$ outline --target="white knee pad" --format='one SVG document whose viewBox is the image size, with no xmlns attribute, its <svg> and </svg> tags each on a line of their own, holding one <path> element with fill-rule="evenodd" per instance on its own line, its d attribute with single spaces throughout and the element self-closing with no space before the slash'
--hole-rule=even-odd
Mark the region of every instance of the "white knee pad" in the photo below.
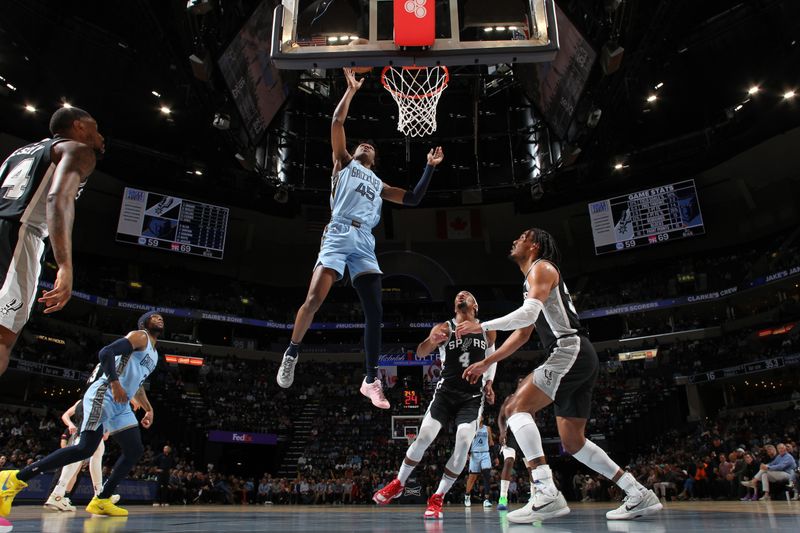
<svg viewBox="0 0 800 533">
<path fill-rule="evenodd" d="M 466 463 L 468 452 L 477 430 L 474 423 L 465 423 L 458 426 L 455 439 L 455 444 L 452 454 L 445 467 L 451 472 L 458 474 L 462 471 Z"/>
<path fill-rule="evenodd" d="M 441 428 L 441 423 L 434 419 L 428 414 L 423 420 L 416 438 L 407 451 L 406 456 L 413 461 L 418 462 L 422 459 L 424 453 L 433 441 Z"/>
<path fill-rule="evenodd" d="M 515 460 L 516 458 L 516 450 L 513 448 L 507 446 L 503 446 L 501 452 L 503 456 L 504 460 L 506 460 L 510 459 Z"/>
</svg>

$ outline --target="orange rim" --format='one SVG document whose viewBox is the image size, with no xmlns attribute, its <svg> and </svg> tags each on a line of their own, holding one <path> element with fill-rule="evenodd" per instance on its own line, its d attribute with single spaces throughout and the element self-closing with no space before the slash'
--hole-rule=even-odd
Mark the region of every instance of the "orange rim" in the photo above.
<svg viewBox="0 0 800 533">
<path fill-rule="evenodd" d="M 432 97 L 442 92 L 449 82 L 449 69 L 445 66 L 432 67 L 414 66 L 404 66 L 399 68 L 403 70 L 421 70 L 431 68 L 441 68 L 444 72 L 444 81 L 439 83 L 435 90 L 431 92 L 419 95 L 412 95 L 397 91 L 391 87 L 386 80 L 386 73 L 391 69 L 396 68 L 391 66 L 385 66 L 381 73 L 381 82 L 386 89 L 393 95 L 405 99 L 423 99 Z"/>
</svg>

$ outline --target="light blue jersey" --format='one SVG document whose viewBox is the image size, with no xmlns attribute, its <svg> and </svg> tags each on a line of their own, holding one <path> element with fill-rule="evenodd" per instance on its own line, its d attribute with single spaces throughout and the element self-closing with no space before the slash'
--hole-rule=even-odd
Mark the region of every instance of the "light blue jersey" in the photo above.
<svg viewBox="0 0 800 533">
<path fill-rule="evenodd" d="M 138 425 L 138 421 L 132 411 L 129 403 L 115 403 L 106 373 L 102 374 L 93 382 L 84 395 L 83 401 L 84 417 L 81 431 L 88 430 L 94 431 L 102 426 L 104 431 L 114 433 Z M 115 356 L 117 374 L 120 384 L 125 391 L 129 399 L 133 398 L 140 387 L 157 366 L 158 354 L 148 335 L 148 343 L 146 348 L 124 356 L 120 355 Z"/>
<path fill-rule="evenodd" d="M 478 430 L 474 438 L 471 449 L 472 453 L 489 452 L 489 437 L 488 430 L 487 426 L 483 425 Z"/>
<path fill-rule="evenodd" d="M 382 203 L 381 195 L 383 187 L 383 183 L 373 171 L 363 166 L 353 158 L 348 165 L 332 178 L 331 198 L 330 202 L 332 213 L 332 218 L 341 218 L 355 221 L 363 225 L 367 230 L 371 230 L 380 222 Z"/>
</svg>

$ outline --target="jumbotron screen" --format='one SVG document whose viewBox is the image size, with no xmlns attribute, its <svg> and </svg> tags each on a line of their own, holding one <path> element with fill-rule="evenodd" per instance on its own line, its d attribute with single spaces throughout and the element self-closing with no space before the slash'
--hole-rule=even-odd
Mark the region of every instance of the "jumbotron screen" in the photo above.
<svg viewBox="0 0 800 533">
<path fill-rule="evenodd" d="M 690 179 L 588 204 L 596 255 L 638 248 L 693 236 L 706 234 L 694 181 Z"/>
<path fill-rule="evenodd" d="M 176 252 L 218 259 L 223 259 L 229 212 L 227 208 L 141 190 L 125 187 L 116 236 L 117 241 Z"/>
</svg>

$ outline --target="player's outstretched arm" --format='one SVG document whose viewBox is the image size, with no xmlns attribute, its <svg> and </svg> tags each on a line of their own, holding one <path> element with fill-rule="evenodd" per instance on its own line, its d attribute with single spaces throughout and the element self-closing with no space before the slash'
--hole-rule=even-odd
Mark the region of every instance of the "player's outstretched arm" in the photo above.
<svg viewBox="0 0 800 533">
<path fill-rule="evenodd" d="M 352 160 L 352 156 L 347 150 L 344 126 L 349 110 L 349 106 L 355 93 L 360 89 L 363 83 L 364 79 L 356 80 L 352 69 L 343 68 L 348 87 L 336 108 L 332 117 L 331 130 L 331 142 L 334 164 L 338 163 L 340 168 L 344 168 Z"/>
<path fill-rule="evenodd" d="M 422 176 L 413 190 L 408 190 L 384 184 L 381 195 L 384 200 L 401 205 L 416 206 L 421 202 L 427 190 L 434 171 L 435 167 L 442 162 L 444 156 L 441 146 L 437 146 L 428 153 L 426 166 Z"/>
<path fill-rule="evenodd" d="M 472 364 L 463 372 L 462 377 L 473 384 L 493 365 L 512 355 L 514 353 L 529 340 L 534 328 L 534 324 L 525 328 L 521 328 L 513 332 L 506 340 L 501 347 L 482 361 Z"/>
</svg>

